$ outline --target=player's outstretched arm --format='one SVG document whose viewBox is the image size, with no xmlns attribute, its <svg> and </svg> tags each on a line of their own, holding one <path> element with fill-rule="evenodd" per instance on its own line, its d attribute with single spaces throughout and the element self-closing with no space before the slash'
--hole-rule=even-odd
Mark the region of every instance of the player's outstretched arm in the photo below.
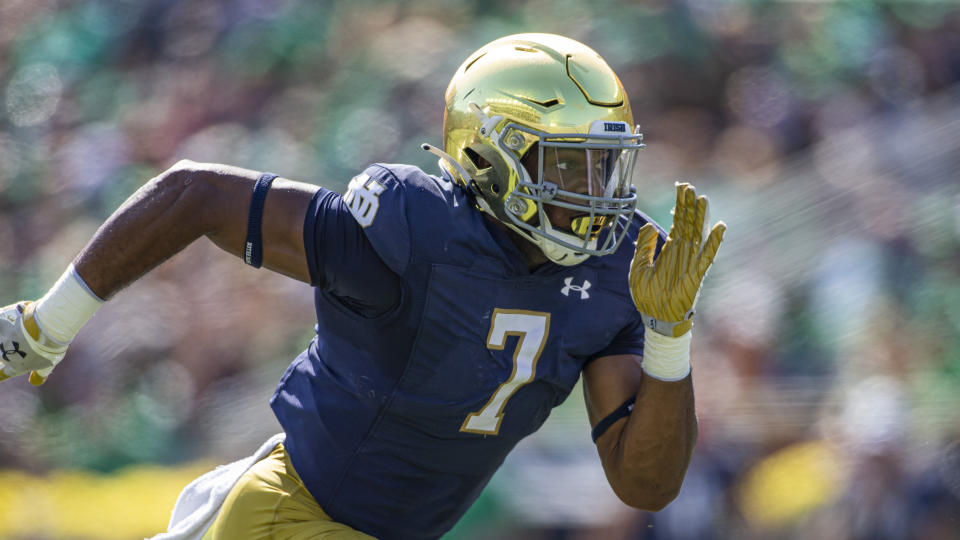
<svg viewBox="0 0 960 540">
<path fill-rule="evenodd" d="M 620 499 L 633 506 L 654 511 L 663 508 L 678 494 L 696 442 L 697 428 L 690 368 L 692 318 L 702 282 L 715 257 L 725 231 L 725 225 L 720 221 L 708 233 L 709 217 L 707 198 L 696 196 L 693 186 L 678 183 L 673 225 L 658 257 L 654 257 L 658 233 L 651 223 L 640 230 L 629 276 L 632 298 L 645 324 L 644 357 L 626 355 L 597 358 L 584 371 L 586 401 L 596 443 L 608 480 Z"/>
<path fill-rule="evenodd" d="M 252 195 L 259 173 L 234 166 L 200 163 L 183 160 L 147 183 L 131 196 L 102 226 L 74 261 L 77 270 L 94 294 L 105 300 L 200 237 L 206 236 L 223 249 L 242 258 Z M 305 282 L 310 281 L 303 244 L 303 225 L 306 211 L 317 186 L 277 178 L 273 183 L 265 200 L 262 221 L 263 266 Z"/>
<path fill-rule="evenodd" d="M 30 372 L 32 384 L 41 384 L 64 355 L 67 346 L 82 326 L 105 300 L 203 235 L 225 250 L 243 258 L 253 190 L 260 173 L 240 168 L 217 164 L 205 164 L 184 160 L 152 179 L 139 189 L 105 222 L 52 289 L 37 302 L 20 302 L 0 309 L 0 380 Z M 303 226 L 307 208 L 318 187 L 278 178 L 274 181 L 264 201 L 261 224 L 264 267 L 305 282 L 310 281 L 303 242 Z"/>
</svg>

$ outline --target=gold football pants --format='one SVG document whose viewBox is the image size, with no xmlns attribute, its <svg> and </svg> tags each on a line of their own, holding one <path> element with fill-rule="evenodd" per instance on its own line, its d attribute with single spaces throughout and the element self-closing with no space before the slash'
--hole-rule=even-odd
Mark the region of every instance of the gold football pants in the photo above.
<svg viewBox="0 0 960 540">
<path fill-rule="evenodd" d="M 374 538 L 346 525 L 332 521 L 307 490 L 293 467 L 282 443 L 265 458 L 253 465 L 240 479 L 228 495 L 215 520 L 204 536 L 202 540 L 230 540 L 249 539 L 294 540 L 321 539 L 328 540 L 370 540 Z"/>
</svg>

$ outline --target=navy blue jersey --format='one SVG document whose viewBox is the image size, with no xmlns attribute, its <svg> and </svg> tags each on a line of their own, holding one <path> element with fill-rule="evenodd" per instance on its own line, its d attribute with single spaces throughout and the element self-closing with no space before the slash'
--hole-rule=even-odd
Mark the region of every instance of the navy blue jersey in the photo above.
<svg viewBox="0 0 960 540">
<path fill-rule="evenodd" d="M 634 244 L 627 241 L 613 254 L 568 267 L 548 263 L 531 272 L 511 239 L 472 205 L 467 193 L 457 184 L 406 165 L 373 165 L 353 180 L 343 199 L 329 192 L 317 193 L 304 230 L 312 280 L 316 286 L 317 336 L 286 371 L 270 403 L 287 435 L 286 444 L 292 463 L 315 499 L 333 519 L 380 538 L 414 539 L 435 538 L 448 531 L 465 512 L 517 442 L 540 427 L 553 407 L 562 403 L 576 383 L 584 365 L 593 358 L 613 354 L 643 354 L 643 325 L 630 297 L 627 277 Z M 649 219 L 638 212 L 628 239 Z M 362 261 L 363 268 L 350 267 L 343 260 Z M 335 246 L 336 257 L 328 257 L 327 246 Z"/>
</svg>

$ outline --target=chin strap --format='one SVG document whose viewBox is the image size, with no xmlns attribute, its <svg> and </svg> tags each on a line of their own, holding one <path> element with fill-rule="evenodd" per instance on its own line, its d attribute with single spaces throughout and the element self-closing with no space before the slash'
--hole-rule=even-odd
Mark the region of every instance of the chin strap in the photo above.
<svg viewBox="0 0 960 540">
<path fill-rule="evenodd" d="M 573 266 L 584 262 L 589 256 L 588 254 L 576 252 L 553 242 L 547 238 L 541 237 L 523 229 L 509 222 L 501 221 L 505 225 L 519 234 L 520 236 L 534 244 L 551 262 L 563 266 Z"/>
<path fill-rule="evenodd" d="M 584 262 L 589 256 L 588 254 L 574 251 L 559 245 L 545 238 L 541 238 L 536 244 L 547 257 L 549 259 L 556 264 L 564 266 L 573 266 Z"/>
</svg>

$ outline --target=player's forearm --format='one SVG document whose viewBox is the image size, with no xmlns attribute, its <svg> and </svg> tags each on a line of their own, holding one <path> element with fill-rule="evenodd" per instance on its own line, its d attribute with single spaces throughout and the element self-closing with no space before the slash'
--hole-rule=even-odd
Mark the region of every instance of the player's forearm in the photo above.
<svg viewBox="0 0 960 540">
<path fill-rule="evenodd" d="M 105 300 L 202 236 L 223 228 L 223 223 L 229 214 L 222 209 L 229 205 L 248 205 L 252 184 L 256 177 L 252 171 L 231 168 L 234 183 L 244 182 L 243 189 L 223 190 L 207 165 L 183 161 L 151 180 L 135 192 L 101 227 L 75 260 L 74 265 L 92 292 Z"/>
<path fill-rule="evenodd" d="M 614 440 L 605 450 L 608 455 L 603 456 L 607 475 L 613 489 L 623 501 L 632 506 L 653 511 L 660 510 L 677 496 L 690 461 L 697 437 L 697 424 L 691 378 L 687 377 L 679 381 L 668 382 L 649 377 L 644 377 L 637 395 L 633 411 Z"/>
</svg>

